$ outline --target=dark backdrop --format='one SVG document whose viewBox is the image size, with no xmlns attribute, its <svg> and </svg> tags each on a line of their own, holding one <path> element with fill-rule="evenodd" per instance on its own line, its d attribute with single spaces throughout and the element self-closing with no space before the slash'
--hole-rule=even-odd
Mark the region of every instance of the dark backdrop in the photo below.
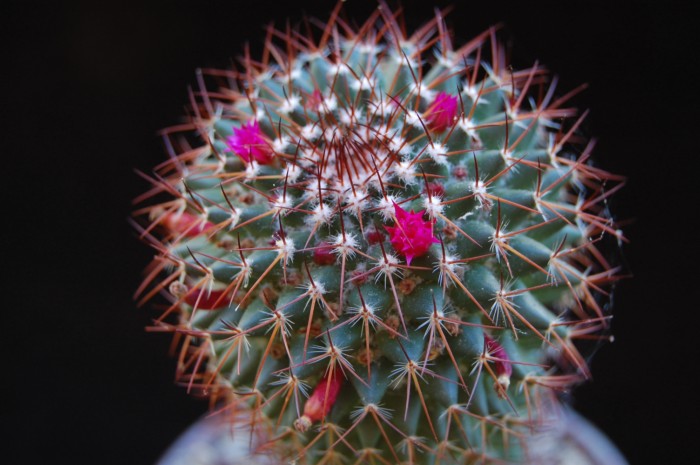
<svg viewBox="0 0 700 465">
<path fill-rule="evenodd" d="M 10 433 L 3 436 L 4 454 L 22 454 L 17 463 L 51 463 L 150 464 L 183 429 L 207 408 L 173 384 L 174 360 L 168 356 L 169 336 L 143 333 L 152 313 L 136 307 L 130 299 L 151 252 L 136 240 L 127 222 L 131 199 L 147 188 L 132 169 L 148 170 L 165 157 L 155 131 L 180 121 L 196 67 L 224 67 L 241 52 L 245 39 L 258 51 L 266 22 L 298 21 L 304 12 L 325 18 L 333 2 L 193 1 L 174 0 L 170 2 L 2 2 L 3 76 L 12 78 L 2 88 L 3 113 L 2 164 L 4 219 L 2 223 L 4 283 L 2 339 L 6 354 L 2 368 L 7 404 L 1 413 Z M 538 59 L 560 75 L 562 91 L 586 82 L 591 86 L 575 103 L 592 110 L 584 130 L 600 139 L 594 156 L 603 168 L 630 176 L 628 185 L 611 205 L 618 217 L 633 220 L 625 229 L 632 243 L 624 249 L 634 279 L 620 283 L 615 295 L 614 344 L 603 346 L 592 363 L 595 381 L 577 389 L 575 406 L 606 432 L 632 463 L 678 463 L 694 438 L 694 387 L 689 380 L 697 370 L 695 298 L 690 280 L 698 272 L 684 271 L 697 257 L 693 224 L 696 182 L 689 164 L 698 152 L 690 138 L 697 135 L 697 82 L 688 70 L 699 63 L 689 44 L 694 36 L 690 13 L 661 2 L 639 2 L 617 9 L 590 2 L 508 2 L 460 3 L 447 20 L 464 41 L 498 21 L 505 24 L 502 37 L 513 41 L 513 64 L 523 67 Z M 409 25 L 416 26 L 433 11 L 429 1 L 405 1 Z M 364 19 L 375 2 L 349 0 L 348 15 Z"/>
</svg>

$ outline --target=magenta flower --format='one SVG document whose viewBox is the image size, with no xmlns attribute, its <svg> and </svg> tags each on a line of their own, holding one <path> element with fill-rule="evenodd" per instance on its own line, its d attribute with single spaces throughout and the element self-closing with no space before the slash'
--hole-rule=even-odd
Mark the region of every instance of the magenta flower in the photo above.
<svg viewBox="0 0 700 465">
<path fill-rule="evenodd" d="M 458 97 L 444 92 L 440 92 L 428 109 L 426 119 L 430 129 L 437 132 L 442 132 L 453 125 L 458 112 Z"/>
<path fill-rule="evenodd" d="M 233 128 L 234 134 L 227 138 L 227 144 L 230 150 L 247 162 L 255 161 L 260 164 L 268 164 L 272 161 L 274 153 L 264 137 L 257 121 L 253 121 L 238 128 Z"/>
<path fill-rule="evenodd" d="M 384 227 L 390 235 L 390 242 L 396 251 L 405 256 L 407 264 L 410 265 L 413 258 L 425 254 L 433 243 L 440 242 L 433 236 L 433 222 L 423 220 L 424 210 L 416 214 L 413 210 L 407 212 L 394 202 L 396 220 L 397 224 L 393 227 Z"/>
</svg>

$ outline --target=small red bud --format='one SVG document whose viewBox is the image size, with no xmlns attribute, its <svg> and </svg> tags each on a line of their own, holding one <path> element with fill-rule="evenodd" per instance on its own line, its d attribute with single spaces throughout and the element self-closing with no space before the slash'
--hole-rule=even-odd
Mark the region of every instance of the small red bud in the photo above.
<svg viewBox="0 0 700 465">
<path fill-rule="evenodd" d="M 424 189 L 424 193 L 428 193 L 432 196 L 443 198 L 445 193 L 445 190 L 443 184 L 436 182 L 428 182 Z"/>
<path fill-rule="evenodd" d="M 455 166 L 452 173 L 455 178 L 459 180 L 463 180 L 466 179 L 468 173 L 467 172 L 466 168 L 463 166 Z"/>
<path fill-rule="evenodd" d="M 295 421 L 295 427 L 302 432 L 309 428 L 315 422 L 323 420 L 332 408 L 343 385 L 344 377 L 343 373 L 336 367 L 333 371 L 332 375 L 327 374 L 323 376 L 316 386 L 313 392 L 305 404 L 302 417 Z"/>
<path fill-rule="evenodd" d="M 337 258 L 332 250 L 332 246 L 328 243 L 322 242 L 318 247 L 314 249 L 313 256 L 313 260 L 315 264 L 320 265 L 331 265 L 335 263 Z"/>
<path fill-rule="evenodd" d="M 198 289 L 193 289 L 187 293 L 184 298 L 184 302 L 189 305 L 201 310 L 212 310 L 229 306 L 229 297 L 226 297 L 226 290 L 214 290 L 210 291 Z"/>
<path fill-rule="evenodd" d="M 215 226 L 212 222 L 205 220 L 200 216 L 197 216 L 187 212 L 183 212 L 181 213 L 170 213 L 163 219 L 162 224 L 169 230 L 178 234 L 183 234 L 187 237 L 194 237 Z"/>
<path fill-rule="evenodd" d="M 314 110 L 315 111 L 318 107 L 322 105 L 323 101 L 323 96 L 319 89 L 315 89 L 312 94 L 310 94 L 305 104 L 305 107 L 310 110 Z"/>
<path fill-rule="evenodd" d="M 496 341 L 485 334 L 483 335 L 486 343 L 486 349 L 489 356 L 497 360 L 493 360 L 496 374 L 497 375 L 496 388 L 501 396 L 509 386 L 512 373 L 512 364 L 508 355 L 504 348 Z"/>
<path fill-rule="evenodd" d="M 369 231 L 366 234 L 366 239 L 370 245 L 374 245 L 384 241 L 385 237 L 383 233 L 381 231 L 374 229 Z"/>
</svg>

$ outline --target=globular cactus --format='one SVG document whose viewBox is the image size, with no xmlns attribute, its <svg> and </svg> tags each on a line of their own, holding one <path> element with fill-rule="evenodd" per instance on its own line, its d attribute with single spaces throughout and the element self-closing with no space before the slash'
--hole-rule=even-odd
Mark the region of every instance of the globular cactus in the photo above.
<svg viewBox="0 0 700 465">
<path fill-rule="evenodd" d="M 265 435 L 270 451 L 294 463 L 484 463 L 528 460 L 528 437 L 557 415 L 558 394 L 590 375 L 577 340 L 603 338 L 609 321 L 604 306 L 606 291 L 619 274 L 598 249 L 602 237 L 623 238 L 606 211 L 606 200 L 623 181 L 588 162 L 594 144 L 577 134 L 584 117 L 566 104 L 579 89 L 557 97 L 556 82 L 538 62 L 528 69 L 512 70 L 492 28 L 456 49 L 440 15 L 408 36 L 398 15 L 382 5 L 358 30 L 341 19 L 339 5 L 315 38 L 292 29 L 269 29 L 262 57 L 243 56 L 239 70 L 201 70 L 187 122 L 163 132 L 169 158 L 146 177 L 153 186 L 141 199 L 134 224 L 157 252 L 140 292 L 142 302 L 163 294 L 168 303 L 152 328 L 175 333 L 181 348 L 177 378 L 191 391 L 208 397 L 223 412 L 248 412 L 249 425 Z"/>
</svg>

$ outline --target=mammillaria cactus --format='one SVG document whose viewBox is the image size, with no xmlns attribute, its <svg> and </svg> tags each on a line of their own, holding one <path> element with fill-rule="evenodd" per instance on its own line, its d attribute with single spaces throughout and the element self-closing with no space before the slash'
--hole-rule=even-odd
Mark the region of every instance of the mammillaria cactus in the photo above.
<svg viewBox="0 0 700 465">
<path fill-rule="evenodd" d="M 262 58 L 245 54 L 237 71 L 203 70 L 198 74 L 188 123 L 163 131 L 169 158 L 146 177 L 153 187 L 139 201 L 135 224 L 157 252 L 139 292 L 142 303 L 162 294 L 168 302 L 152 329 L 174 332 L 181 348 L 177 376 L 189 391 L 210 397 L 213 405 L 240 421 L 244 410 L 250 427 L 265 435 L 264 450 L 295 463 L 484 463 L 528 460 L 528 437 L 557 416 L 558 394 L 590 375 L 577 341 L 604 337 L 609 317 L 604 310 L 605 289 L 619 275 L 597 246 L 604 237 L 623 238 L 604 206 L 623 180 L 590 164 L 593 145 L 576 133 L 585 116 L 566 104 L 580 88 L 557 97 L 556 80 L 538 62 L 523 71 L 510 68 L 492 27 L 462 46 L 455 47 L 440 14 L 412 34 L 407 34 L 399 16 L 383 3 L 361 27 L 353 28 L 340 16 L 340 2 L 317 34 L 269 28 Z"/>
</svg>

